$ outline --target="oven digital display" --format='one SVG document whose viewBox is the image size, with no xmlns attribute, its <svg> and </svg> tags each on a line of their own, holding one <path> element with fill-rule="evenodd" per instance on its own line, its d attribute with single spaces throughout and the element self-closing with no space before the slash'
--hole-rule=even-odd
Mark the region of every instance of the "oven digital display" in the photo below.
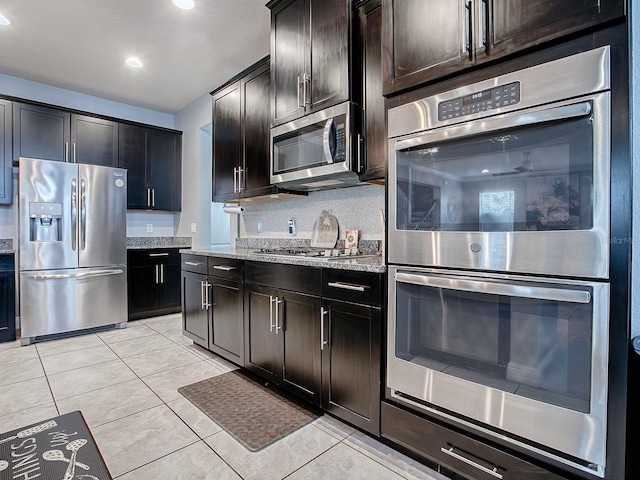
<svg viewBox="0 0 640 480">
<path fill-rule="evenodd" d="M 438 121 L 448 120 L 481 112 L 514 105 L 520 102 L 520 82 L 513 82 L 508 84 L 484 90 L 443 102 L 438 103 Z"/>
</svg>

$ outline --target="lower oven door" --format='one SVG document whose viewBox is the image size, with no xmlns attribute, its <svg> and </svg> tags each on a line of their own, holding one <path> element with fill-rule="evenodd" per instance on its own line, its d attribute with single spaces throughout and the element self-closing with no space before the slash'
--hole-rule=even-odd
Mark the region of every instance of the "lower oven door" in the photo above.
<svg viewBox="0 0 640 480">
<path fill-rule="evenodd" d="M 482 275 L 477 273 L 414 269 L 391 266 L 389 270 L 389 314 L 387 383 L 392 397 L 412 406 L 462 422 L 590 472 L 603 474 L 605 461 L 609 287 L 608 283 L 545 279 L 508 275 Z"/>
</svg>

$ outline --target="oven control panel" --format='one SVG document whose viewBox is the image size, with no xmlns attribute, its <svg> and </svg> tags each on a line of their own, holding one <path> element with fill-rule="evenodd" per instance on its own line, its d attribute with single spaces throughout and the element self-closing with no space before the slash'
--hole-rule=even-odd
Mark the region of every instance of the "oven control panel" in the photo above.
<svg viewBox="0 0 640 480">
<path fill-rule="evenodd" d="M 520 82 L 513 82 L 508 84 L 495 87 L 443 102 L 438 103 L 438 120 L 442 121 L 456 118 L 502 107 L 514 105 L 520 102 Z"/>
</svg>

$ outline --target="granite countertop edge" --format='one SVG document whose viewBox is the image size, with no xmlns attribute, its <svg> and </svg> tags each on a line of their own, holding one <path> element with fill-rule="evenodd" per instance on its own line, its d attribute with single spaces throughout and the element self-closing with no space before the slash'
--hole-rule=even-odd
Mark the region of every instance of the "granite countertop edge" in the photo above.
<svg viewBox="0 0 640 480">
<path fill-rule="evenodd" d="M 0 254 L 14 254 L 15 250 L 13 246 L 13 240 L 11 239 L 0 239 Z"/>
<path fill-rule="evenodd" d="M 127 237 L 126 242 L 127 250 L 163 248 L 190 248 L 192 244 L 192 240 L 191 237 Z"/>
<path fill-rule="evenodd" d="M 305 259 L 304 257 L 297 258 L 269 255 L 260 254 L 250 249 L 245 249 L 225 247 L 220 248 L 180 249 L 181 253 L 213 257 L 265 262 L 306 266 L 377 273 L 385 273 L 387 269 L 381 257 L 370 257 L 358 259 L 353 259 L 322 261 Z"/>
</svg>

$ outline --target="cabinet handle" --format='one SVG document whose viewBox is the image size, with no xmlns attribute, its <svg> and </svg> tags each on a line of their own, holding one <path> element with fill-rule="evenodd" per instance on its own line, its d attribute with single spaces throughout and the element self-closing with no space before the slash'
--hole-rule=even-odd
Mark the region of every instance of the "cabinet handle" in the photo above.
<svg viewBox="0 0 640 480">
<path fill-rule="evenodd" d="M 76 148 L 76 144 L 74 141 L 72 144 L 72 163 L 77 163 Z"/>
<path fill-rule="evenodd" d="M 151 206 L 151 192 L 150 188 L 147 188 L 147 205 L 148 207 Z"/>
<path fill-rule="evenodd" d="M 196 266 L 200 266 L 204 264 L 200 262 L 198 262 L 184 261 L 185 265 Z"/>
<path fill-rule="evenodd" d="M 237 167 L 234 167 L 233 170 L 233 193 L 237 193 Z"/>
<path fill-rule="evenodd" d="M 490 0 L 481 0 L 484 5 L 484 40 L 485 52 L 487 56 L 490 55 L 491 45 L 491 25 L 492 23 L 490 17 Z"/>
<path fill-rule="evenodd" d="M 158 284 L 159 282 L 159 275 L 158 266 L 156 263 L 155 268 L 155 283 Z"/>
<path fill-rule="evenodd" d="M 236 269 L 236 267 L 231 266 L 219 265 L 215 265 L 211 267 L 214 269 L 226 271 L 231 271 Z"/>
<path fill-rule="evenodd" d="M 160 264 L 160 283 L 163 284 L 164 284 L 164 264 Z"/>
<path fill-rule="evenodd" d="M 321 325 L 321 351 L 325 350 L 324 349 L 324 346 L 328 344 L 328 341 L 325 340 L 324 329 L 324 318 L 329 312 L 330 311 L 324 309 L 324 307 L 321 307 L 321 319 L 320 317 Z"/>
<path fill-rule="evenodd" d="M 306 109 L 307 104 L 311 105 L 311 102 L 307 100 L 307 81 L 310 85 L 311 81 L 311 77 L 305 71 L 303 74 L 303 107 Z"/>
<path fill-rule="evenodd" d="M 269 309 L 270 309 L 269 315 L 270 321 L 270 332 L 272 333 L 274 328 L 274 324 L 273 319 L 274 319 L 273 310 L 273 304 L 276 299 L 272 296 L 270 294 L 270 305 Z"/>
<path fill-rule="evenodd" d="M 469 54 L 469 60 L 473 62 L 473 16 L 472 1 L 470 0 L 467 2 L 465 2 L 465 8 L 469 11 L 467 12 L 468 30 L 468 35 L 466 48 Z"/>
<path fill-rule="evenodd" d="M 277 335 L 280 329 L 282 329 L 282 326 L 280 320 L 280 311 L 279 306 L 284 302 L 278 298 L 280 297 L 276 297 L 275 306 L 275 314 L 276 312 L 275 319 L 275 331 Z"/>
<path fill-rule="evenodd" d="M 160 257 L 169 256 L 169 253 L 165 252 L 166 253 L 149 253 L 149 257 Z M 187 263 L 186 261 L 185 263 Z"/>
<path fill-rule="evenodd" d="M 299 75 L 297 77 L 297 102 L 298 108 L 304 108 L 304 105 L 301 105 L 300 102 L 300 97 L 301 83 L 301 79 Z"/>
<path fill-rule="evenodd" d="M 243 169 L 240 167 L 238 167 L 238 193 L 240 193 L 244 190 L 243 185 L 243 177 L 244 169 Z"/>
<path fill-rule="evenodd" d="M 357 140 L 356 144 L 357 148 L 357 171 L 359 174 L 362 170 L 362 140 L 363 140 L 362 136 L 359 132 L 357 135 Z"/>
<path fill-rule="evenodd" d="M 151 190 L 151 206 L 154 207 L 155 207 L 155 190 L 153 187 Z"/>
<path fill-rule="evenodd" d="M 467 464 L 484 472 L 496 478 L 500 479 L 504 478 L 502 474 L 498 473 L 498 467 L 496 466 L 492 469 L 488 468 L 473 461 L 459 454 L 454 452 L 454 446 L 452 446 L 448 449 L 441 447 L 441 452 Z"/>
<path fill-rule="evenodd" d="M 67 163 L 69 162 L 69 142 L 65 142 L 64 147 L 64 162 Z"/>
<path fill-rule="evenodd" d="M 205 282 L 205 304 L 206 310 L 213 306 L 213 305 L 210 299 L 210 287 L 213 285 L 208 282 Z"/>
<path fill-rule="evenodd" d="M 331 287 L 354 291 L 364 292 L 366 288 L 370 288 L 368 286 L 364 286 L 360 285 L 350 284 L 339 282 L 329 282 L 327 285 Z"/>
</svg>

